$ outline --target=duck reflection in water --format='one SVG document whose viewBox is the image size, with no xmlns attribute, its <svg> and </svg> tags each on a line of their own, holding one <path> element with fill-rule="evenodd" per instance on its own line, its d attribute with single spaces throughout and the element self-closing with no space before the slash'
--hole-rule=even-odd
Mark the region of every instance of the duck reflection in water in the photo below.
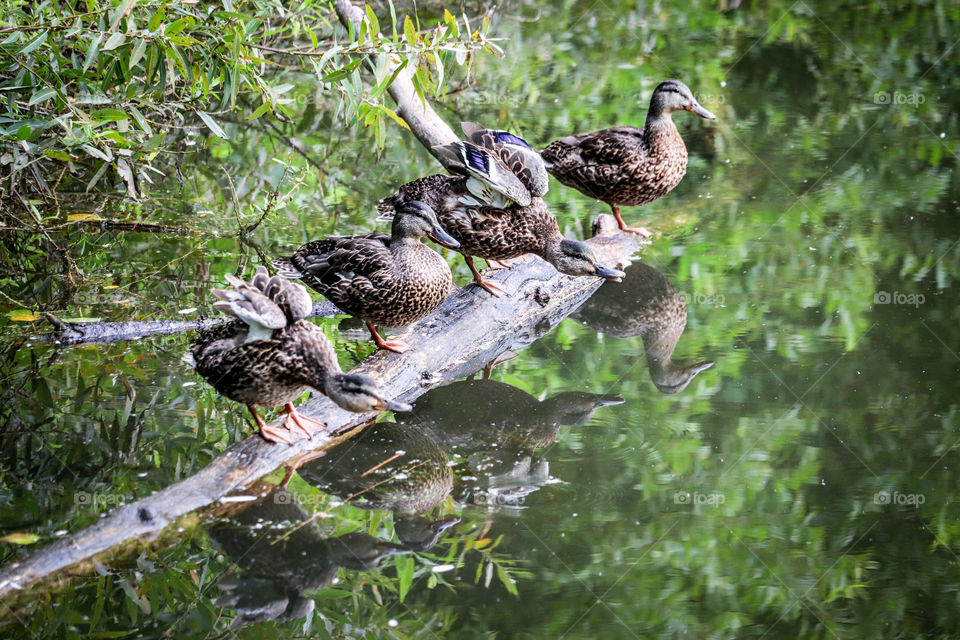
<svg viewBox="0 0 960 640">
<path fill-rule="evenodd" d="M 581 425 L 589 421 L 598 408 L 624 402 L 620 397 L 577 392 L 563 392 L 543 401 L 511 385 L 483 379 L 461 381 L 431 390 L 418 400 L 411 414 L 396 416 L 397 423 L 383 422 L 375 424 L 322 459 L 305 464 L 297 470 L 306 482 L 363 508 L 392 510 L 398 538 L 406 545 L 416 544 L 419 536 L 437 525 L 424 516 L 450 496 L 462 503 L 474 502 L 491 506 L 514 505 L 526 495 L 551 482 L 548 462 L 534 455 L 534 451 L 555 441 L 562 425 Z"/>
<path fill-rule="evenodd" d="M 583 425 L 591 419 L 598 408 L 624 402 L 620 397 L 579 392 L 564 392 L 541 401 L 516 387 L 487 379 L 476 379 L 456 382 L 430 391 L 418 400 L 412 414 L 397 416 L 398 424 L 425 432 L 456 463 L 455 496 L 458 500 L 495 507 L 517 505 L 526 495 L 555 480 L 550 475 L 548 462 L 533 452 L 556 441 L 561 426 Z"/>
<path fill-rule="evenodd" d="M 372 425 L 319 460 L 301 466 L 298 471 L 303 480 L 327 493 L 334 494 L 355 507 L 393 512 L 395 531 L 401 543 L 411 550 L 425 550 L 436 544 L 438 534 L 456 522 L 456 517 L 434 520 L 424 517 L 449 496 L 453 488 L 453 473 L 446 454 L 429 434 L 413 426 L 388 422 L 381 422 Z"/>
<path fill-rule="evenodd" d="M 232 504 L 233 509 L 229 516 L 208 527 L 208 532 L 226 554 L 234 559 L 241 571 L 229 574 L 218 583 L 221 593 L 215 605 L 235 610 L 236 617 L 230 627 L 235 629 L 257 622 L 273 620 L 279 622 L 303 618 L 314 609 L 315 601 L 303 593 L 324 588 L 334 580 L 341 567 L 356 571 L 366 571 L 376 568 L 382 559 L 388 556 L 426 550 L 435 545 L 442 531 L 455 524 L 456 518 L 425 524 L 421 530 L 412 529 L 396 543 L 358 532 L 331 538 L 326 535 L 322 526 L 298 504 L 294 496 L 283 489 L 275 487 L 259 502 Z"/>
<path fill-rule="evenodd" d="M 646 263 L 635 262 L 626 269 L 626 275 L 621 283 L 605 282 L 571 318 L 599 332 L 619 338 L 641 337 L 645 348 L 648 370 L 654 384 L 661 393 L 674 394 L 684 390 L 697 374 L 713 366 L 712 360 L 685 365 L 674 361 L 671 356 L 687 324 L 686 302 L 683 297 L 664 275 Z"/>
</svg>

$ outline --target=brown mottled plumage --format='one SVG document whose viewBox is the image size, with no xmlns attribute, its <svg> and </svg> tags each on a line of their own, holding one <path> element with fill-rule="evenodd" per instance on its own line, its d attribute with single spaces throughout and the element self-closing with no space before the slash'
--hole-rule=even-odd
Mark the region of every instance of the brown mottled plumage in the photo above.
<svg viewBox="0 0 960 640">
<path fill-rule="evenodd" d="M 400 352 L 410 347 L 401 342 L 383 340 L 374 328 L 375 324 L 396 327 L 408 325 L 424 317 L 436 309 L 453 289 L 451 270 L 443 257 L 422 243 L 421 239 L 428 235 L 445 244 L 457 247 L 457 242 L 444 231 L 428 202 L 407 201 L 392 222 L 392 234 L 380 233 L 339 237 L 330 237 L 304 244 L 289 258 L 275 262 L 282 275 L 302 279 L 306 284 L 332 301 L 338 308 L 363 320 L 367 325 L 374 340 L 380 347 Z"/>
<path fill-rule="evenodd" d="M 629 229 L 620 217 L 619 206 L 640 206 L 656 200 L 674 188 L 685 175 L 687 164 L 687 149 L 671 118 L 672 111 L 683 109 L 712 120 L 716 116 L 700 105 L 685 84 L 676 80 L 668 80 L 658 85 L 653 94 L 644 128 L 621 126 L 562 138 L 548 145 L 541 153 L 549 172 L 563 184 L 610 205 L 622 229 L 650 236 L 646 229 Z"/>
<path fill-rule="evenodd" d="M 266 425 L 256 412 L 256 407 L 286 405 L 288 416 L 286 427 L 294 426 L 310 436 L 315 432 L 309 425 L 323 425 L 296 412 L 291 403 L 311 387 L 324 393 L 342 408 L 356 412 L 388 409 L 397 411 L 409 409 L 408 405 L 386 401 L 374 382 L 366 376 L 342 373 L 333 346 L 320 329 L 304 319 L 311 307 L 309 296 L 303 286 L 277 277 L 268 278 L 265 268 L 261 267 L 249 284 L 235 278 L 228 278 L 235 289 L 213 292 L 224 301 L 216 304 L 217 308 L 239 319 L 200 332 L 189 354 L 199 374 L 224 396 L 248 406 L 265 438 L 271 441 L 292 442 L 282 431 Z"/>
<path fill-rule="evenodd" d="M 622 272 L 607 268 L 598 263 L 592 250 L 586 243 L 563 238 L 555 217 L 549 212 L 544 201 L 535 196 L 528 207 L 512 206 L 505 208 L 464 204 L 460 199 L 467 191 L 465 177 L 432 175 L 404 184 L 395 194 L 380 201 L 378 209 L 383 215 L 398 210 L 411 200 L 427 202 L 433 207 L 441 224 L 459 243 L 459 248 L 474 276 L 474 281 L 495 296 L 503 290 L 481 277 L 473 264 L 472 256 L 493 260 L 507 260 L 530 252 L 538 255 L 554 265 L 559 271 L 571 275 L 590 275 L 613 279 L 622 276 Z"/>
<path fill-rule="evenodd" d="M 671 394 L 681 392 L 697 374 L 711 366 L 714 362 L 706 361 L 688 365 L 672 361 L 672 354 L 687 324 L 686 301 L 673 285 L 657 270 L 645 263 L 635 262 L 626 269 L 628 276 L 622 284 L 604 284 L 571 318 L 600 332 L 620 338 L 641 336 L 645 347 L 648 369 L 653 382 L 661 392 Z"/>
</svg>

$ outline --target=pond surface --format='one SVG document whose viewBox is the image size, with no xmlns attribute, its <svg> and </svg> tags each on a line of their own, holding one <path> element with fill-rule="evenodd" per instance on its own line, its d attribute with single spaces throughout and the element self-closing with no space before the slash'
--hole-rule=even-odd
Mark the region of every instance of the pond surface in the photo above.
<svg viewBox="0 0 960 640">
<path fill-rule="evenodd" d="M 493 22 L 507 59 L 479 58 L 470 85 L 451 92 L 441 115 L 512 128 L 541 145 L 573 131 L 642 123 L 650 93 L 659 80 L 678 76 L 718 118 L 709 123 L 682 112 L 674 116 L 692 156 L 687 176 L 673 193 L 624 217 L 658 232 L 622 285 L 608 284 L 570 319 L 493 371 L 429 391 L 408 416 L 389 416 L 340 448 L 302 468 L 285 492 L 268 483 L 269 499 L 255 505 L 236 503 L 183 522 L 182 530 L 84 574 L 0 604 L 0 632 L 5 638 L 142 637 L 916 638 L 960 636 L 960 411 L 960 313 L 955 297 L 960 258 L 957 179 L 960 7 L 946 2 L 909 6 L 800 2 L 745 3 L 736 9 L 600 2 L 507 5 Z M 71 265 L 50 255 L 40 238 L 0 236 L 4 267 L 0 452 L 0 563 L 8 564 L 97 520 L 100 515 L 187 477 L 252 430 L 243 409 L 216 395 L 181 359 L 191 335 L 157 336 L 129 343 L 63 348 L 36 340 L 46 327 L 18 321 L 18 309 L 44 308 L 63 318 L 192 319 L 211 312 L 209 289 L 313 237 L 373 229 L 375 201 L 405 181 L 437 170 L 430 157 L 399 129 L 380 160 L 365 134 L 311 113 L 295 132 L 314 165 L 260 125 L 231 129 L 231 142 L 212 146 L 186 135 L 183 192 L 171 177 L 142 205 L 78 202 L 75 211 L 119 215 L 188 228 L 188 234 L 146 233 L 70 227 L 52 238 L 71 248 Z M 603 206 L 553 182 L 547 200 L 568 235 L 584 237 Z M 328 318 L 345 369 L 369 354 L 372 347 Z M 236 225 L 254 223 L 276 188 L 281 194 L 262 223 L 241 242 Z M 449 255 L 459 284 L 467 283 L 466 269 Z M 308 78 L 295 78 L 305 95 L 314 95 Z"/>
</svg>

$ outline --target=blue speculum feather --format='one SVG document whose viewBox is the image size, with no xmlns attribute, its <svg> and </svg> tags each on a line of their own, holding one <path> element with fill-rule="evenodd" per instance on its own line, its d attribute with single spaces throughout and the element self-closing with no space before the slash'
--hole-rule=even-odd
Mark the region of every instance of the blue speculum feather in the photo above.
<svg viewBox="0 0 960 640">
<path fill-rule="evenodd" d="M 478 149 L 468 146 L 465 147 L 466 159 L 469 165 L 473 168 L 484 173 L 489 173 L 488 161 L 485 155 Z"/>
<path fill-rule="evenodd" d="M 518 145 L 529 149 L 533 149 L 524 139 L 517 136 L 506 131 L 495 131 L 494 134 L 497 141 L 501 143 Z"/>
</svg>

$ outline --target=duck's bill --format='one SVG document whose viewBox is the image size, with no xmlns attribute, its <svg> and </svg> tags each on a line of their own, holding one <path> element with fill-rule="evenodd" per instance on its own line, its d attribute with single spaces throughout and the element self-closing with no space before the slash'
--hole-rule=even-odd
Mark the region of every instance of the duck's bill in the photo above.
<svg viewBox="0 0 960 640">
<path fill-rule="evenodd" d="M 440 227 L 435 227 L 429 237 L 439 244 L 455 249 L 460 247 L 460 243 Z"/>
<path fill-rule="evenodd" d="M 603 278 L 606 280 L 616 282 L 621 282 L 623 277 L 626 275 L 625 272 L 619 270 L 613 269 L 598 265 L 596 269 L 595 275 Z"/>
<path fill-rule="evenodd" d="M 706 361 L 693 365 L 690 369 L 693 376 L 705 370 L 710 368 L 714 365 L 714 361 Z"/>
<path fill-rule="evenodd" d="M 626 401 L 622 397 L 614 395 L 604 394 L 598 394 L 594 400 L 595 405 L 599 408 L 622 404 Z"/>
<path fill-rule="evenodd" d="M 403 402 L 395 401 L 382 400 L 377 408 L 383 410 L 394 412 L 408 412 L 412 410 L 412 405 Z"/>
<path fill-rule="evenodd" d="M 694 103 L 685 109 L 703 118 L 712 120 L 716 119 L 716 115 L 711 112 L 698 103 Z"/>
</svg>

